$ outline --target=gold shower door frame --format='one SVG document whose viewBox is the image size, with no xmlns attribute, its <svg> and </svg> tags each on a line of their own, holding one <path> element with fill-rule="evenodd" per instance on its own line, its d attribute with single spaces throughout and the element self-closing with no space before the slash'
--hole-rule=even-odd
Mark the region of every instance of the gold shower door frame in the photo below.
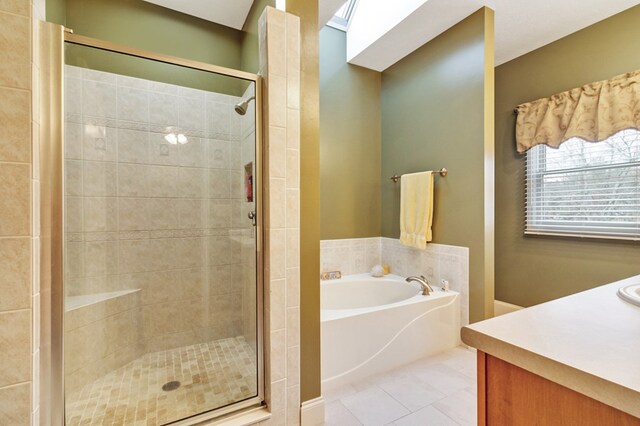
<svg viewBox="0 0 640 426">
<path fill-rule="evenodd" d="M 264 262 L 263 186 L 262 105 L 263 94 L 262 80 L 259 75 L 228 68 L 147 51 L 75 34 L 59 25 L 41 22 L 40 33 L 40 45 L 46 46 L 41 55 L 46 58 L 47 69 L 42 71 L 48 78 L 43 81 L 41 111 L 42 115 L 51 117 L 48 124 L 41 128 L 41 172 L 50 179 L 47 201 L 41 208 L 41 217 L 48 220 L 50 238 L 40 252 L 48 255 L 42 258 L 42 269 L 51 268 L 46 275 L 50 278 L 51 293 L 49 307 L 43 310 L 43 315 L 49 311 L 48 319 L 43 319 L 49 327 L 51 339 L 49 363 L 43 360 L 45 387 L 51 392 L 47 410 L 53 425 L 65 425 L 64 360 L 64 257 L 63 189 L 64 163 L 61 156 L 64 151 L 63 89 L 64 75 L 64 42 L 131 56 L 236 78 L 253 82 L 255 86 L 256 116 L 255 126 L 256 130 L 256 175 L 254 179 L 257 218 L 256 223 L 256 320 L 258 393 L 255 397 L 203 413 L 197 413 L 188 418 L 171 423 L 175 425 L 189 425 L 230 416 L 241 410 L 245 412 L 260 408 L 264 401 L 264 308 L 263 304 Z M 50 265 L 45 264 L 50 259 Z"/>
</svg>

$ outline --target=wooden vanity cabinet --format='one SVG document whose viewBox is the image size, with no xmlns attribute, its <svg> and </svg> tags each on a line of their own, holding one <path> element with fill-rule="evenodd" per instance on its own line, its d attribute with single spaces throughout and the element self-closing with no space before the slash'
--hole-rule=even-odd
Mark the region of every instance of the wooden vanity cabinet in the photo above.
<svg viewBox="0 0 640 426">
<path fill-rule="evenodd" d="M 640 419 L 553 382 L 479 350 L 477 354 L 478 396 L 478 426 L 508 426 L 529 425 L 552 426 L 556 425 L 569 426 L 640 426 Z"/>
</svg>

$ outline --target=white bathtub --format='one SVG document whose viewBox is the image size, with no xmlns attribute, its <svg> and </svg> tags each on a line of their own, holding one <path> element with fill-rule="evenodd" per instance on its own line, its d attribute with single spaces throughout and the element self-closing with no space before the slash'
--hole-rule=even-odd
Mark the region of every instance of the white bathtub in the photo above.
<svg viewBox="0 0 640 426">
<path fill-rule="evenodd" d="M 368 274 L 345 275 L 342 279 L 321 282 L 321 355 L 323 391 L 365 378 L 460 345 L 460 294 L 453 291 L 444 292 L 437 288 L 428 296 L 423 296 L 417 283 L 406 283 L 402 277 L 391 275 L 375 279 Z"/>
</svg>

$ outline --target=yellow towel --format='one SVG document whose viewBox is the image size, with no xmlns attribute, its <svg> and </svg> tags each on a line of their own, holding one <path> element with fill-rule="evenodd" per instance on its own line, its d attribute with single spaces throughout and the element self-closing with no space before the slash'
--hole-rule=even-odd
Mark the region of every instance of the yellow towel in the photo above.
<svg viewBox="0 0 640 426">
<path fill-rule="evenodd" d="M 426 249 L 426 243 L 432 240 L 433 200 L 433 194 L 434 182 L 433 171 L 423 172 L 403 175 L 401 181 L 400 242 L 405 245 L 422 249 Z"/>
</svg>

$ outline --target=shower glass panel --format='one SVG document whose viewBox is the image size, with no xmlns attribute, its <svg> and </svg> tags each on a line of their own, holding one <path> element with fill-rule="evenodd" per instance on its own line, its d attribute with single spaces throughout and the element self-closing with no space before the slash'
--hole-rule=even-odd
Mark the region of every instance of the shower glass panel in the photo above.
<svg viewBox="0 0 640 426">
<path fill-rule="evenodd" d="M 257 135 L 254 81 L 66 42 L 64 76 L 64 190 L 65 204 L 64 227 L 64 353 L 65 415 L 67 424 L 165 424 L 243 402 L 261 402 L 261 370 L 259 325 L 260 251 L 256 217 Z"/>
</svg>

